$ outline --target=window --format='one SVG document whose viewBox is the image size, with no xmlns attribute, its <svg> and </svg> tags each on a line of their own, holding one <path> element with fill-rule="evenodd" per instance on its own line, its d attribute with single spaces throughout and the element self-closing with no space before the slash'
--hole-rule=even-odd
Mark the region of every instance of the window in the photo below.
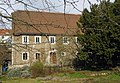
<svg viewBox="0 0 120 83">
<path fill-rule="evenodd" d="M 5 36 L 2 36 L 2 40 L 4 37 Z"/>
<path fill-rule="evenodd" d="M 78 52 L 76 52 L 77 57 L 79 55 L 81 54 Z"/>
<path fill-rule="evenodd" d="M 35 53 L 35 59 L 38 59 L 39 61 L 40 57 L 40 53 Z"/>
<path fill-rule="evenodd" d="M 75 37 L 76 43 L 79 43 L 79 41 L 78 37 Z"/>
<path fill-rule="evenodd" d="M 55 36 L 49 36 L 49 41 L 51 44 L 55 44 Z"/>
<path fill-rule="evenodd" d="M 63 37 L 63 44 L 68 44 L 69 42 L 67 37 Z"/>
<path fill-rule="evenodd" d="M 35 43 L 41 43 L 41 36 L 35 36 Z"/>
<path fill-rule="evenodd" d="M 29 36 L 22 36 L 22 43 L 25 44 L 29 44 Z"/>
<path fill-rule="evenodd" d="M 66 56 L 66 52 L 61 52 L 61 56 Z"/>
<path fill-rule="evenodd" d="M 29 56 L 28 52 L 23 52 L 22 55 L 22 60 L 28 60 L 28 56 Z"/>
</svg>

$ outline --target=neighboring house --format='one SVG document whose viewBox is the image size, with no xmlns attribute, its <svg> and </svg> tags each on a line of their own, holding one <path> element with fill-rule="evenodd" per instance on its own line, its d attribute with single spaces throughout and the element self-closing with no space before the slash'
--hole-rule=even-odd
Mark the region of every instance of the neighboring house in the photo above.
<svg viewBox="0 0 120 83">
<path fill-rule="evenodd" d="M 13 30 L 9 29 L 0 29 L 0 43 L 11 43 L 12 42 L 11 35 L 11 31 Z"/>
<path fill-rule="evenodd" d="M 11 31 L 13 30 L 9 29 L 0 29 L 0 64 L 1 64 L 3 69 L 6 68 L 8 68 L 9 65 L 11 65 L 11 51 L 12 53 L 11 49 L 11 45 L 12 47 L 11 42 L 12 42 L 11 37 Z"/>
<path fill-rule="evenodd" d="M 4 68 L 8 68 L 9 65 L 11 65 L 11 49 L 8 48 L 6 44 L 0 44 L 0 65 L 2 65 L 2 69 L 5 69 L 3 71 L 7 70 Z"/>
<path fill-rule="evenodd" d="M 39 60 L 45 64 L 48 65 L 62 65 L 60 64 L 66 65 L 70 64 L 71 60 L 75 57 L 77 50 L 77 33 L 81 33 L 81 32 L 78 28 L 76 22 L 79 20 L 80 16 L 80 15 L 71 14 L 57 13 L 44 12 L 30 11 L 22 11 L 18 10 L 18 11 L 12 13 L 12 19 L 13 17 L 12 26 L 13 33 L 12 40 L 13 45 L 12 54 L 12 65 L 14 66 L 18 66 L 29 65 L 34 62 L 34 61 Z"/>
</svg>

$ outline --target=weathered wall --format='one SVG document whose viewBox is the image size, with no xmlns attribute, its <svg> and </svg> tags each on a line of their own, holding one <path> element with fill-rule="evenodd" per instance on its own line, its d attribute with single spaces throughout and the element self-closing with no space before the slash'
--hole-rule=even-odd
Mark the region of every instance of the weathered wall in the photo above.
<svg viewBox="0 0 120 83">
<path fill-rule="evenodd" d="M 20 65 L 29 64 L 35 61 L 35 57 L 34 56 L 36 52 L 40 52 L 41 54 L 40 60 L 44 63 L 49 65 L 49 60 L 48 63 L 47 63 L 47 59 L 49 55 L 50 50 L 51 51 L 55 51 L 56 53 L 57 60 L 57 64 L 61 64 L 61 62 L 64 64 L 68 64 L 68 63 L 71 59 L 75 57 L 76 53 L 76 45 L 74 44 L 75 42 L 75 37 L 73 36 L 68 36 L 69 40 L 69 44 L 64 45 L 62 40 L 62 36 L 56 36 L 56 44 L 52 44 L 48 43 L 48 39 L 47 36 L 41 36 L 41 43 L 39 44 L 35 44 L 34 41 L 34 36 L 29 36 L 29 44 L 24 44 L 23 46 L 22 41 L 22 36 L 13 36 L 13 41 L 14 45 L 13 43 L 12 56 L 12 65 Z M 22 52 L 29 52 L 29 60 L 22 60 Z M 62 57 L 61 52 L 65 52 L 66 54 L 64 57 L 63 55 Z"/>
</svg>

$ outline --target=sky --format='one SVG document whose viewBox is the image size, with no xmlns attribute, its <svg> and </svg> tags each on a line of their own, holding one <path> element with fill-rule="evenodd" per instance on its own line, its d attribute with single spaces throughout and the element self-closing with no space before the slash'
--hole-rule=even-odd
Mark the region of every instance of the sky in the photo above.
<svg viewBox="0 0 120 83">
<path fill-rule="evenodd" d="M 24 10 L 26 9 L 34 11 L 38 11 L 39 8 L 39 11 L 58 12 L 63 12 L 67 13 L 80 14 L 81 12 L 81 10 L 82 12 L 84 8 L 88 8 L 89 10 L 90 5 L 88 1 L 91 1 L 89 2 L 93 4 L 97 3 L 97 4 L 100 2 L 96 2 L 100 0 L 65 0 L 66 1 L 66 6 L 64 5 L 64 3 L 65 5 L 64 0 L 4 0 L 0 0 L 0 7 L 2 7 L 6 9 L 9 13 L 9 14 L 14 11 L 19 10 Z M 26 7 L 23 3 L 22 2 L 26 3 L 27 4 L 28 4 L 30 5 Z M 3 10 L 1 11 L 6 13 L 5 11 L 0 8 L 0 10 Z M 6 4 L 7 5 L 2 5 L 3 3 L 5 4 L 6 2 Z M 109 0 L 113 2 L 115 0 Z M 9 3 L 13 5 L 8 5 L 7 4 L 9 4 Z M 75 2 L 74 4 L 70 4 L 74 2 Z M 17 2 L 19 1 L 23 1 L 21 2 Z M 65 11 L 64 9 L 65 8 Z"/>
<path fill-rule="evenodd" d="M 90 5 L 88 1 L 90 1 L 91 4 L 99 4 L 99 0 L 0 0 L 0 14 L 2 14 L 6 16 L 11 16 L 11 13 L 18 10 L 26 10 L 35 11 L 50 12 L 58 12 L 62 13 L 77 14 L 81 14 L 84 8 L 87 8 L 89 11 Z M 3 18 L 2 17 L 3 21 L 4 21 L 7 23 L 7 20 Z M 0 28 L 2 24 L 2 22 L 1 21 L 0 22 Z M 114 2 L 114 0 L 109 0 L 112 2 Z M 66 3 L 63 2 L 66 1 Z M 26 3 L 28 5 L 25 5 Z M 25 4 L 23 4 L 24 2 Z M 9 25 L 8 27 L 10 27 Z M 64 5 L 65 4 L 67 5 Z M 3 23 L 5 24 L 4 22 Z M 0 19 L 1 20 L 1 18 Z"/>
</svg>

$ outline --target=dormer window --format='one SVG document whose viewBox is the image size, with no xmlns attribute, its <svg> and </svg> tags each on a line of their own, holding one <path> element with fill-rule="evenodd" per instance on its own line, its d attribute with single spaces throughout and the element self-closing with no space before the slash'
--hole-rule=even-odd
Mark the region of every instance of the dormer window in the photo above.
<svg viewBox="0 0 120 83">
<path fill-rule="evenodd" d="M 29 44 L 29 36 L 22 36 L 22 43 L 25 44 Z"/>
</svg>

